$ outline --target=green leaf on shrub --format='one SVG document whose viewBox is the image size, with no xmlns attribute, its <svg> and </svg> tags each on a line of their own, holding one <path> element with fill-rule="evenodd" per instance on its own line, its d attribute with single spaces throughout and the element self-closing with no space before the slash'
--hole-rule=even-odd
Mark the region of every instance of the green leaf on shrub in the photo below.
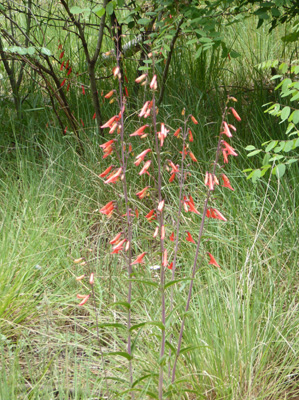
<svg viewBox="0 0 299 400">
<path fill-rule="evenodd" d="M 275 175 L 279 178 L 280 178 L 284 175 L 286 168 L 285 164 L 280 164 L 276 166 L 273 170 L 273 175 Z"/>
<path fill-rule="evenodd" d="M 47 56 L 52 56 L 52 54 L 50 50 L 44 47 L 42 47 L 40 51 L 41 51 L 41 53 Z"/>
<path fill-rule="evenodd" d="M 83 12 L 82 8 L 81 8 L 77 6 L 74 6 L 70 8 L 70 12 L 75 15 L 78 14 L 82 13 Z"/>
<path fill-rule="evenodd" d="M 35 48 L 33 47 L 29 47 L 27 48 L 27 52 L 29 55 L 33 55 L 35 52 Z"/>
<path fill-rule="evenodd" d="M 255 147 L 252 145 L 248 145 L 245 149 L 246 151 L 250 151 L 255 150 Z"/>
<path fill-rule="evenodd" d="M 294 141 L 292 140 L 288 140 L 290 141 L 286 141 L 286 143 L 283 149 L 284 152 L 288 152 L 292 150 L 293 149 Z"/>
<path fill-rule="evenodd" d="M 285 163 L 285 164 L 289 165 L 293 163 L 298 162 L 298 159 L 291 159 L 289 160 Z"/>
<path fill-rule="evenodd" d="M 280 116 L 282 121 L 285 121 L 289 117 L 291 110 L 289 106 L 287 106 L 283 108 L 281 112 L 281 115 Z"/>
<path fill-rule="evenodd" d="M 146 18 L 142 18 L 140 19 L 136 22 L 140 25 L 145 25 L 145 26 L 149 24 L 151 21 L 151 20 Z"/>
<path fill-rule="evenodd" d="M 269 162 L 270 157 L 271 157 L 269 153 L 266 153 L 263 159 L 263 166 L 265 167 Z"/>
<path fill-rule="evenodd" d="M 106 6 L 106 10 L 108 14 L 108 15 L 112 15 L 114 11 L 114 2 L 109 2 Z"/>
<path fill-rule="evenodd" d="M 299 110 L 296 110 L 295 112 L 294 110 L 292 122 L 295 124 L 297 124 L 299 121 Z"/>
<path fill-rule="evenodd" d="M 99 8 L 95 11 L 94 9 L 94 11 L 97 16 L 101 18 L 105 13 L 106 12 L 105 8 L 101 7 Z"/>
<path fill-rule="evenodd" d="M 247 153 L 247 157 L 251 157 L 261 152 L 263 150 L 260 149 L 256 149 L 258 150 L 255 150 L 251 152 L 248 154 Z"/>
<path fill-rule="evenodd" d="M 274 140 L 276 141 L 271 141 L 268 145 L 265 150 L 266 152 L 270 152 L 273 148 L 275 148 L 278 143 L 278 140 Z"/>
</svg>

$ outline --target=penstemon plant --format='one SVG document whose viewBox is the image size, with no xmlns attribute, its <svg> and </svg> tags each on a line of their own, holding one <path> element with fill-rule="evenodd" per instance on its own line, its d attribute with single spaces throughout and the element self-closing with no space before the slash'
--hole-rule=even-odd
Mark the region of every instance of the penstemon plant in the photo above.
<svg viewBox="0 0 299 400">
<path fill-rule="evenodd" d="M 190 162 L 199 163 L 191 150 L 193 139 L 192 126 L 199 124 L 194 116 L 183 111 L 183 125 L 174 131 L 174 136 L 182 148 L 179 165 L 171 159 L 169 151 L 164 151 L 164 144 L 171 129 L 165 122 L 158 122 L 158 109 L 156 105 L 156 95 L 158 88 L 158 81 L 155 72 L 155 53 L 147 55 L 152 62 L 153 74 L 145 73 L 136 78 L 136 83 L 144 86 L 150 95 L 138 113 L 142 125 L 131 134 L 125 128 L 126 98 L 123 92 L 123 86 L 120 50 L 117 45 L 116 64 L 112 72 L 118 83 L 118 97 L 119 113 L 110 118 L 101 128 L 108 131 L 113 137 L 99 146 L 103 152 L 103 159 L 110 157 L 113 161 L 99 176 L 105 187 L 110 186 L 115 192 L 115 197 L 106 203 L 99 211 L 108 218 L 115 216 L 120 221 L 121 231 L 109 239 L 112 247 L 111 254 L 123 260 L 126 266 L 128 286 L 126 302 L 118 302 L 127 308 L 127 318 L 126 325 L 127 335 L 126 352 L 114 352 L 113 354 L 125 357 L 128 361 L 129 386 L 122 393 L 134 398 L 135 392 L 140 390 L 137 384 L 145 380 L 146 376 L 137 379 L 134 375 L 134 356 L 132 348 L 132 334 L 146 325 L 159 328 L 161 332 L 159 354 L 157 363 L 159 371 L 148 375 L 158 377 L 156 392 L 145 390 L 147 395 L 160 400 L 171 397 L 175 391 L 175 383 L 178 360 L 180 356 L 186 317 L 190 306 L 193 284 L 198 267 L 206 257 L 209 264 L 221 270 L 220 266 L 212 254 L 204 249 L 202 243 L 205 221 L 210 218 L 226 222 L 225 217 L 214 204 L 213 193 L 221 181 L 224 188 L 234 190 L 227 176 L 222 172 L 223 164 L 227 164 L 230 156 L 238 156 L 235 150 L 228 142 L 236 128 L 228 120 L 232 117 L 239 121 L 241 120 L 237 112 L 229 103 L 238 101 L 229 95 L 224 105 L 215 157 L 210 169 L 205 174 L 204 183 L 207 188 L 202 211 L 198 211 L 199 206 L 189 192 L 186 183 L 190 175 Z M 160 297 L 160 320 L 154 320 L 133 324 L 134 309 L 132 299 L 134 283 L 154 287 Z M 189 287 L 180 326 L 177 334 L 166 322 L 172 315 L 175 308 L 175 294 L 176 284 L 183 280 L 189 282 Z M 179 249 L 182 239 L 196 245 L 193 259 L 193 263 L 189 278 L 183 278 L 176 273 L 180 256 Z M 167 188 L 177 182 L 179 189 L 179 198 L 175 221 L 172 232 L 167 232 Z M 155 252 L 152 248 L 142 248 L 138 241 L 138 231 L 143 229 L 145 223 L 156 225 L 152 232 L 153 240 L 159 240 L 159 250 Z M 187 237 L 182 237 L 181 222 L 184 218 L 183 213 L 194 213 L 198 219 L 199 230 L 196 241 L 188 230 Z M 136 201 L 131 197 L 130 178 L 133 169 L 139 177 L 140 187 L 134 196 L 151 207 L 150 211 L 144 216 L 134 205 Z M 137 279 L 137 268 L 148 263 L 150 258 L 151 263 L 156 262 L 154 268 L 160 272 L 159 283 L 143 279 Z M 95 302 L 94 273 L 92 271 L 89 280 L 91 289 L 89 294 L 83 296 L 80 306 L 86 304 L 91 296 Z M 109 389 L 104 357 L 111 353 L 106 354 L 100 349 L 106 382 L 107 397 L 111 398 L 113 390 Z M 139 148 L 145 142 L 144 148 L 135 158 L 133 163 L 133 144 L 129 141 L 134 141 Z M 107 94 L 110 98 L 117 91 L 113 89 Z"/>
</svg>

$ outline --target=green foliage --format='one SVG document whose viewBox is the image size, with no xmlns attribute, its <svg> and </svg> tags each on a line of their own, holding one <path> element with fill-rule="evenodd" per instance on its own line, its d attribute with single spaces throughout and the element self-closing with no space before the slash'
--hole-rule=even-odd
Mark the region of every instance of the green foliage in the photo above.
<svg viewBox="0 0 299 400">
<path fill-rule="evenodd" d="M 255 182 L 269 171 L 273 175 L 280 179 L 284 176 L 287 167 L 295 163 L 298 163 L 299 159 L 297 148 L 299 147 L 299 111 L 296 107 L 298 103 L 299 95 L 299 83 L 298 81 L 299 67 L 296 60 L 290 65 L 284 62 L 279 64 L 278 60 L 266 62 L 260 65 L 261 70 L 265 70 L 269 68 L 278 68 L 281 73 L 275 75 L 270 79 L 281 81 L 276 85 L 275 90 L 279 91 L 281 102 L 273 102 L 265 104 L 267 108 L 264 112 L 280 119 L 279 124 L 288 123 L 286 129 L 287 140 L 270 140 L 262 143 L 263 149 L 257 149 L 251 144 L 244 149 L 248 151 L 247 157 L 252 157 L 262 152 L 264 155 L 261 167 L 258 169 L 247 169 L 243 172 L 250 172 L 246 178 Z"/>
</svg>

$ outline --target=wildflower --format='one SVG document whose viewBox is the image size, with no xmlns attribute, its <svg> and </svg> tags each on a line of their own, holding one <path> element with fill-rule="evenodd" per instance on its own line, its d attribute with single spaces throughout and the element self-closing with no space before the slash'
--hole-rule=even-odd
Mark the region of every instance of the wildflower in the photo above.
<svg viewBox="0 0 299 400">
<path fill-rule="evenodd" d="M 178 173 L 179 171 L 178 165 L 176 165 L 171 161 L 169 159 L 169 166 L 172 168 L 171 173 Z"/>
<path fill-rule="evenodd" d="M 198 122 L 193 115 L 191 115 L 191 119 L 194 124 L 198 124 Z"/>
<path fill-rule="evenodd" d="M 191 129 L 188 129 L 189 142 L 193 142 L 194 141 L 193 136 Z"/>
<path fill-rule="evenodd" d="M 162 258 L 162 266 L 165 267 L 167 266 L 167 249 L 164 249 L 163 255 Z"/>
<path fill-rule="evenodd" d="M 109 243 L 113 245 L 118 243 L 120 238 L 122 234 L 122 232 L 119 232 Z"/>
<path fill-rule="evenodd" d="M 119 251 L 123 250 L 123 247 L 124 243 L 128 240 L 124 239 L 122 240 L 113 247 L 112 250 L 111 254 L 115 254 L 119 253 Z"/>
<path fill-rule="evenodd" d="M 220 220 L 227 221 L 227 220 L 220 211 L 214 208 L 210 208 L 209 210 L 208 208 L 206 214 L 207 218 L 219 219 Z"/>
<path fill-rule="evenodd" d="M 160 227 L 156 227 L 154 232 L 153 237 L 156 238 L 158 234 L 159 228 Z"/>
<path fill-rule="evenodd" d="M 81 85 L 82 90 L 82 94 L 85 95 L 85 89 L 83 85 Z"/>
<path fill-rule="evenodd" d="M 115 66 L 117 67 L 114 67 L 112 71 L 115 78 L 116 77 L 120 77 L 120 70 L 119 66 Z"/>
<path fill-rule="evenodd" d="M 220 269 L 221 269 L 220 265 L 218 264 L 212 254 L 208 252 L 207 254 L 208 254 L 210 258 L 209 263 L 211 265 L 213 265 Z"/>
<path fill-rule="evenodd" d="M 63 61 L 60 68 L 60 71 L 62 71 L 64 66 L 64 61 Z"/>
<path fill-rule="evenodd" d="M 167 132 L 168 134 L 169 130 L 167 130 L 164 123 L 161 123 L 161 131 L 159 132 L 157 132 L 158 137 L 160 141 L 160 146 L 162 147 L 164 143 L 165 138 L 167 137 Z"/>
<path fill-rule="evenodd" d="M 129 249 L 130 247 L 130 241 L 127 241 L 125 248 L 126 253 Z"/>
<path fill-rule="evenodd" d="M 78 264 L 84 260 L 84 259 L 85 258 L 81 257 L 77 259 L 74 259 L 73 263 L 74 262 L 76 264 Z"/>
<path fill-rule="evenodd" d="M 142 263 L 144 263 L 143 259 L 146 254 L 146 252 L 144 252 L 138 256 L 135 261 L 134 261 L 130 264 L 131 266 L 134 265 Z"/>
<path fill-rule="evenodd" d="M 142 136 L 144 132 L 144 130 L 150 125 L 143 125 L 143 126 L 136 130 L 134 133 L 130 134 L 130 136 Z"/>
<path fill-rule="evenodd" d="M 199 215 L 200 215 L 200 214 L 193 204 L 190 202 L 189 203 L 189 210 L 187 211 L 193 212 Z"/>
<path fill-rule="evenodd" d="M 141 117 L 145 115 L 150 103 L 150 101 L 146 101 L 141 110 L 138 116 L 141 118 Z"/>
<path fill-rule="evenodd" d="M 151 149 L 147 149 L 145 150 L 137 156 L 136 157 L 136 161 L 133 163 L 137 166 L 142 162 L 140 161 L 144 161 L 144 159 L 149 152 L 151 152 Z"/>
<path fill-rule="evenodd" d="M 112 97 L 114 93 L 114 90 L 112 90 L 108 92 L 104 97 L 104 98 L 108 99 Z"/>
<path fill-rule="evenodd" d="M 149 175 L 148 171 L 147 171 L 151 164 L 151 160 L 147 160 L 149 161 L 146 161 L 143 167 L 139 173 L 139 175 L 143 175 L 141 174 L 147 173 Z"/>
<path fill-rule="evenodd" d="M 104 182 L 105 184 L 110 183 L 114 183 L 118 181 L 120 176 L 122 172 L 122 168 L 120 167 L 114 174 L 105 181 Z"/>
<path fill-rule="evenodd" d="M 135 194 L 140 198 L 138 199 L 142 199 L 146 196 L 147 192 L 147 191 L 150 186 L 147 186 L 139 192 Z"/>
<path fill-rule="evenodd" d="M 156 215 L 154 215 L 154 211 L 156 210 L 152 209 L 145 217 L 148 221 L 150 221 L 156 218 Z"/>
<path fill-rule="evenodd" d="M 90 285 L 93 285 L 94 283 L 94 273 L 91 273 L 89 281 Z"/>
<path fill-rule="evenodd" d="M 80 281 L 85 278 L 85 274 L 82 275 L 77 277 L 76 276 L 76 281 Z"/>
<path fill-rule="evenodd" d="M 174 232 L 172 232 L 172 234 L 170 236 L 170 241 L 175 241 Z"/>
<path fill-rule="evenodd" d="M 162 212 L 165 204 L 165 200 L 163 200 L 159 202 L 157 209 L 159 212 Z"/>
<path fill-rule="evenodd" d="M 223 123 L 223 128 L 224 126 L 223 130 L 224 129 L 222 133 L 226 135 L 226 136 L 230 138 L 230 137 L 234 136 L 231 133 L 231 132 L 228 125 L 224 120 Z"/>
<path fill-rule="evenodd" d="M 112 165 L 108 167 L 105 171 L 100 174 L 99 175 L 100 178 L 104 178 L 109 173 L 113 167 Z"/>
<path fill-rule="evenodd" d="M 104 150 L 114 143 L 114 141 L 116 140 L 112 139 L 106 142 L 101 145 L 98 146 Z"/>
<path fill-rule="evenodd" d="M 174 173 L 170 176 L 169 181 L 170 183 L 174 181 L 173 180 L 175 179 L 176 174 Z"/>
<path fill-rule="evenodd" d="M 111 215 L 115 207 L 114 208 L 114 204 L 113 201 L 111 201 L 109 202 L 99 210 L 100 212 L 101 213 L 107 215 Z"/>
<path fill-rule="evenodd" d="M 232 107 L 230 107 L 230 109 L 232 112 L 234 116 L 237 121 L 241 121 L 241 119 L 236 110 Z"/>
<path fill-rule="evenodd" d="M 135 80 L 136 83 L 141 83 L 147 76 L 147 74 L 143 74 L 141 75 L 137 78 Z"/>
<path fill-rule="evenodd" d="M 65 79 L 61 82 L 60 87 L 63 87 L 66 81 L 66 79 Z"/>
<path fill-rule="evenodd" d="M 83 306 L 88 300 L 90 296 L 91 295 L 86 295 L 86 297 L 85 295 L 83 299 L 79 304 L 79 306 Z M 78 298 L 78 295 L 77 296 Z"/>
<path fill-rule="evenodd" d="M 69 60 L 68 58 L 65 68 L 68 69 L 69 65 Z"/>
<path fill-rule="evenodd" d="M 62 59 L 64 55 L 64 51 L 63 50 L 60 54 L 59 59 Z"/>
<path fill-rule="evenodd" d="M 151 81 L 150 85 L 150 89 L 155 90 L 157 89 L 157 77 L 158 76 L 154 75 Z"/>
<path fill-rule="evenodd" d="M 166 226 L 162 225 L 161 230 L 161 240 L 164 240 L 165 238 L 165 227 Z"/>
<path fill-rule="evenodd" d="M 68 76 L 70 75 L 72 71 L 72 67 L 70 67 L 67 73 L 67 77 Z"/>
<path fill-rule="evenodd" d="M 192 161 L 197 162 L 197 160 L 193 153 L 190 151 L 189 150 L 189 155 Z"/>
<path fill-rule="evenodd" d="M 172 262 L 166 267 L 171 270 L 173 269 L 173 262 Z"/>
<path fill-rule="evenodd" d="M 193 238 L 191 234 L 189 234 L 191 233 L 187 231 L 187 233 L 186 231 L 187 235 L 186 240 L 195 244 L 196 244 L 196 243 Z"/>
<path fill-rule="evenodd" d="M 223 139 L 221 142 L 224 147 L 223 148 L 227 153 L 227 155 L 231 155 L 235 156 L 239 155 L 234 151 L 236 150 L 225 141 Z"/>
<path fill-rule="evenodd" d="M 228 178 L 225 174 L 221 174 L 221 177 L 223 181 L 223 185 L 222 186 L 230 189 L 231 190 L 235 190 L 232 187 Z"/>
<path fill-rule="evenodd" d="M 177 137 L 179 137 L 180 131 L 181 133 L 182 128 L 181 127 L 179 128 L 174 132 L 174 136 Z"/>
<path fill-rule="evenodd" d="M 139 212 L 137 208 L 135 208 L 135 215 L 137 219 L 139 216 Z"/>
</svg>

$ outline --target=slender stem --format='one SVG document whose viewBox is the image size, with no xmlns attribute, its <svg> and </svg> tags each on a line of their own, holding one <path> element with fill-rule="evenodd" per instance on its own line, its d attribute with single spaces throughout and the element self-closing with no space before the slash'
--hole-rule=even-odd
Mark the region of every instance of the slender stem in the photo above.
<svg viewBox="0 0 299 400">
<path fill-rule="evenodd" d="M 119 94 L 120 98 L 119 101 L 121 112 L 121 130 L 120 134 L 121 142 L 121 158 L 123 173 L 123 191 L 124 195 L 126 212 L 127 222 L 127 227 L 128 231 L 127 233 L 129 245 L 128 254 L 127 267 L 129 282 L 128 291 L 128 295 L 127 299 L 129 305 L 131 305 L 132 293 L 132 283 L 130 280 L 132 273 L 132 230 L 130 213 L 128 195 L 127 187 L 126 170 L 126 152 L 127 150 L 125 146 L 124 135 L 124 120 L 123 116 L 124 110 L 123 94 L 122 85 L 122 79 L 119 74 Z M 127 351 L 130 356 L 132 352 L 131 343 L 131 334 L 130 330 L 131 326 L 131 308 L 129 307 L 127 319 L 128 333 Z M 132 388 L 133 380 L 133 373 L 132 362 L 133 361 L 129 360 L 129 373 L 130 385 Z M 118 45 L 118 31 L 117 33 L 116 41 L 117 43 L 117 65 L 119 68 L 120 62 L 120 56 L 121 56 Z M 134 399 L 134 394 L 135 393 L 131 392 L 131 398 Z"/>
<path fill-rule="evenodd" d="M 185 144 L 187 132 L 187 123 L 188 119 L 186 118 L 184 122 L 183 138 L 183 142 L 181 162 L 180 172 L 179 195 L 179 207 L 176 226 L 176 241 L 174 251 L 174 257 L 173 264 L 171 281 L 173 281 L 175 277 L 176 263 L 178 251 L 179 243 L 179 231 L 180 221 L 182 209 L 182 197 L 184 182 L 184 168 L 185 148 Z M 170 303 L 170 314 L 173 310 L 174 298 L 174 288 L 175 287 L 171 286 Z M 171 349 L 169 349 L 169 356 L 168 373 L 169 379 L 171 376 L 171 362 L 170 364 Z M 172 333 L 169 339 L 171 345 L 173 335 Z"/>
<path fill-rule="evenodd" d="M 161 157 L 160 150 L 157 133 L 156 109 L 155 96 L 155 92 L 153 89 L 153 106 L 152 108 L 153 112 L 152 116 L 155 140 L 155 147 L 157 159 L 158 173 L 158 198 L 159 204 L 162 200 L 162 184 L 161 161 Z M 162 256 L 161 264 L 160 277 L 161 304 L 161 315 L 162 323 L 165 327 L 166 314 L 165 299 L 165 267 L 163 266 L 164 252 L 164 238 L 160 238 L 160 248 Z M 159 400 L 162 400 L 163 396 L 163 363 L 161 363 L 159 373 Z M 163 330 L 161 336 L 160 360 L 164 356 L 165 350 L 165 330 Z M 163 225 L 164 225 L 163 210 L 159 214 L 159 220 L 160 232 Z M 153 71 L 154 69 L 154 59 L 153 61 Z"/>
<path fill-rule="evenodd" d="M 200 246 L 203 233 L 205 220 L 208 206 L 208 204 L 210 197 L 211 191 L 209 187 L 204 205 L 203 212 L 200 226 L 197 244 L 195 256 L 194 260 L 189 288 L 188 296 L 186 304 L 185 311 L 184 315 L 182 319 L 176 355 L 172 372 L 172 383 L 174 382 L 175 378 L 176 369 L 178 358 L 180 354 L 182 340 L 185 322 L 186 314 L 188 312 L 190 304 L 194 279 L 196 271 L 197 260 L 198 260 Z M 212 175 L 215 175 L 216 168 L 218 161 L 221 149 L 221 144 L 222 138 L 220 133 L 217 147 L 215 159 L 213 165 Z M 222 118 L 221 126 L 223 125 L 224 117 L 226 113 L 227 106 L 225 106 Z"/>
</svg>

